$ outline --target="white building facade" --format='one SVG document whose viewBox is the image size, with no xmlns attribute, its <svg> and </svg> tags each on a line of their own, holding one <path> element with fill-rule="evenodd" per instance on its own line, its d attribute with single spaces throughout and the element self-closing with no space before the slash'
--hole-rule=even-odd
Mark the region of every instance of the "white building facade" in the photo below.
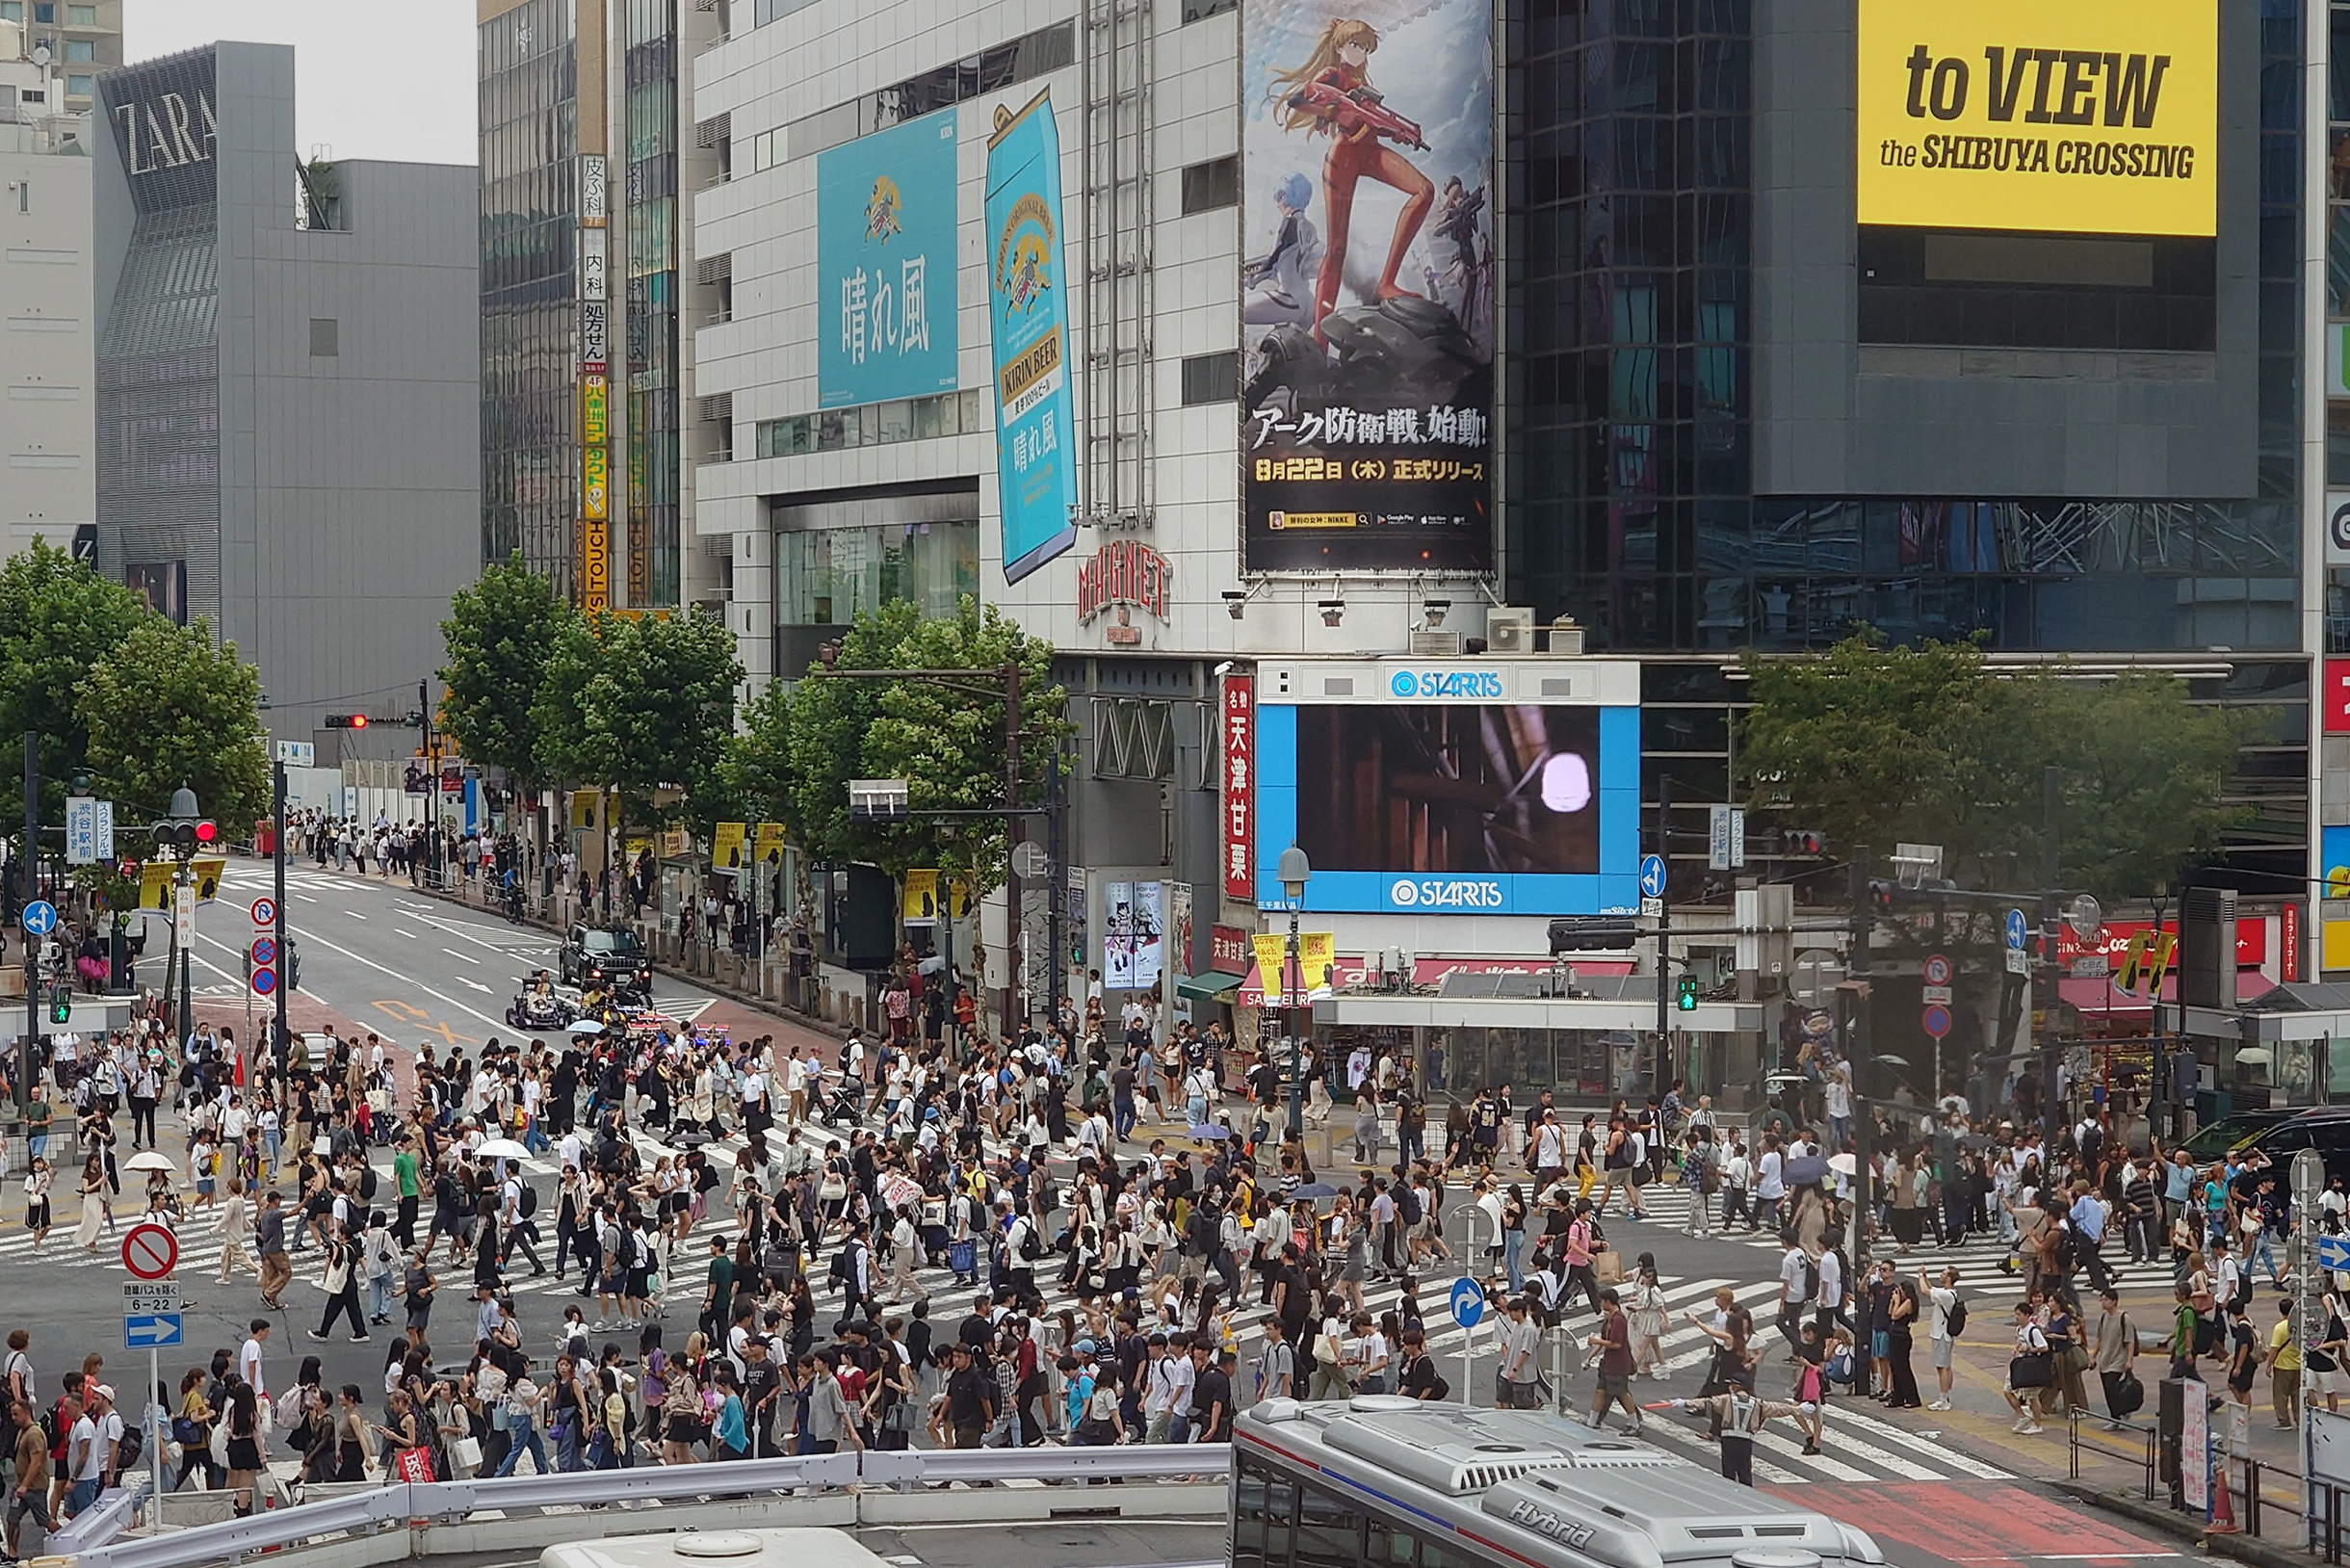
<svg viewBox="0 0 2350 1568">
<path fill-rule="evenodd" d="M 0 499 L 8 554 L 22 552 L 39 536 L 57 549 L 93 546 L 96 512 L 96 467 L 94 448 L 93 192 L 87 112 L 69 111 L 61 67 L 23 58 L 24 31 L 0 16 L 0 458 L 6 465 Z"/>
</svg>

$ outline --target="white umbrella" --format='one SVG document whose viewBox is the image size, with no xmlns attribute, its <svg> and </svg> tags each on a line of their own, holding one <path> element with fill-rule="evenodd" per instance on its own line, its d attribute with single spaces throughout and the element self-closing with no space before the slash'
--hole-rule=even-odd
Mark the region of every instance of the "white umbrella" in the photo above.
<svg viewBox="0 0 2350 1568">
<path fill-rule="evenodd" d="M 1855 1155 L 1849 1153 L 1839 1153 L 1829 1158 L 1827 1163 L 1829 1168 L 1839 1174 L 1848 1178 L 1856 1175 L 1857 1165 Z"/>
<path fill-rule="evenodd" d="M 593 1019 L 583 1018 L 575 1021 L 569 1027 L 568 1032 L 573 1035 L 594 1035 L 604 1033 L 605 1024 Z"/>
<path fill-rule="evenodd" d="M 509 1160 L 521 1160 L 529 1158 L 530 1152 L 521 1142 L 509 1138 L 495 1138 L 484 1141 L 474 1150 L 476 1158 Z"/>
<path fill-rule="evenodd" d="M 121 1163 L 120 1170 L 136 1172 L 158 1171 L 176 1174 L 178 1168 L 170 1159 L 154 1150 L 145 1150 L 135 1154 Z"/>
</svg>

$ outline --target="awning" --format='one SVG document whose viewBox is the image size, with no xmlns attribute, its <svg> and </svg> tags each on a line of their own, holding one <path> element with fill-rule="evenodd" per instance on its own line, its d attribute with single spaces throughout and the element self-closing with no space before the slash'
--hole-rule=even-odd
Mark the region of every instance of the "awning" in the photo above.
<svg viewBox="0 0 2350 1568">
<path fill-rule="evenodd" d="M 1214 972 L 1210 972 L 1195 976 L 1181 977 L 1176 981 L 1175 989 L 1178 996 L 1198 1002 L 1214 1003 L 1230 1002 L 1232 993 L 1240 988 L 1243 976 Z"/>
<path fill-rule="evenodd" d="M 1433 987 L 1449 974 L 1548 974 L 1554 966 L 1549 958 L 1495 957 L 1414 957 L 1411 980 L 1414 987 Z M 1332 964 L 1332 983 L 1339 989 L 1368 985 L 1371 973 L 1370 960 L 1359 956 L 1339 956 Z M 1592 961 L 1576 960 L 1571 967 L 1580 976 L 1631 975 L 1635 969 L 1631 959 L 1605 959 Z M 1258 969 L 1252 964 L 1234 1005 L 1251 1008 L 1265 1006 L 1265 989 Z M 1317 986 L 1314 994 L 1327 998 L 1330 989 Z M 1276 976 L 1274 1002 L 1279 1005 L 1279 983 Z M 1300 997 L 1301 1006 L 1310 1004 L 1310 999 Z"/>
<path fill-rule="evenodd" d="M 2151 1012 L 2151 1002 L 2145 995 L 2123 990 L 2112 977 L 2060 978 L 2058 984 L 2061 1001 L 2087 1016 L 2148 1016 Z M 2237 970 L 2237 1002 L 2249 1001 L 2265 994 L 2277 983 L 2256 968 Z M 2177 978 L 2174 973 L 2162 981 L 2160 999 L 2166 1006 L 2177 1007 Z M 2168 1015 L 2175 1024 L 2179 1015 L 2175 1010 Z"/>
</svg>

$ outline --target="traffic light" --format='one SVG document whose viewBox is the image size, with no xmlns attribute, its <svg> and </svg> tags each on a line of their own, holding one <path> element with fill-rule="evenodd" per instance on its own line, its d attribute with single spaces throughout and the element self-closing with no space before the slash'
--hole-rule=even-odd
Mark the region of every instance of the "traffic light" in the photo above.
<svg viewBox="0 0 2350 1568">
<path fill-rule="evenodd" d="M 1822 831 L 1808 829 L 1788 829 L 1783 835 L 1786 853 L 1792 855 L 1821 855 L 1827 852 L 1827 836 Z"/>
<path fill-rule="evenodd" d="M 300 987 L 300 967 L 299 951 L 295 938 L 289 937 L 285 941 L 280 969 L 285 988 L 288 992 L 298 991 Z"/>
<path fill-rule="evenodd" d="M 1641 933 L 1632 921 L 1624 919 L 1561 918 L 1551 920 L 1549 927 L 1550 950 L 1554 955 L 1573 951 L 1620 951 L 1631 948 Z"/>
<path fill-rule="evenodd" d="M 176 817 L 153 823 L 152 830 L 158 853 L 167 858 L 189 860 L 201 850 L 213 847 L 218 839 L 217 825 L 212 820 L 188 817 Z"/>
<path fill-rule="evenodd" d="M 1677 1009 L 1687 1013 L 1696 1010 L 1699 1001 L 1699 982 L 1692 977 L 1684 977 L 1679 981 L 1677 997 Z"/>
<path fill-rule="evenodd" d="M 61 984 L 51 986 L 49 997 L 49 1019 L 51 1023 L 62 1025 L 70 1023 L 72 1014 L 71 993 L 68 986 Z"/>
<path fill-rule="evenodd" d="M 363 714 L 330 714 L 325 717 L 324 727 L 330 729 L 365 729 L 369 722 L 368 717 Z"/>
</svg>

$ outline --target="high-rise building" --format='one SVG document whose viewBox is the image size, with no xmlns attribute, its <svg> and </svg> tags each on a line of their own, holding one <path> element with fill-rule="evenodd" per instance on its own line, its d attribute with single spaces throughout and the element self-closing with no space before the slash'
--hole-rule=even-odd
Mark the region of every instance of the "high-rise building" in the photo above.
<svg viewBox="0 0 2350 1568">
<path fill-rule="evenodd" d="M 703 276 L 678 218 L 680 196 L 716 176 L 719 151 L 692 139 L 681 111 L 680 70 L 718 26 L 715 12 L 664 0 L 483 0 L 480 16 L 483 500 L 481 555 L 496 562 L 515 551 L 586 607 L 653 609 L 712 601 L 724 561 L 706 548 L 688 548 L 692 469 L 726 431 L 704 429 L 692 396 L 692 339 L 680 327 L 723 308 L 723 279 Z"/>
<path fill-rule="evenodd" d="M 56 65 L 36 64 L 25 51 L 21 27 L 0 20 L 0 317 L 5 317 L 0 342 L 0 446 L 7 481 L 0 488 L 0 513 L 8 527 L 0 553 L 21 552 L 38 536 L 56 547 L 88 550 L 95 537 L 94 365 L 92 204 L 90 113 L 65 107 L 64 81 Z"/>
<path fill-rule="evenodd" d="M 183 623 L 199 614 L 259 667 L 275 734 L 308 741 L 327 711 L 406 712 L 418 679 L 436 667 L 449 595 L 475 575 L 480 442 L 474 392 L 479 366 L 473 170 L 465 168 L 355 160 L 303 163 L 295 150 L 295 52 L 286 46 L 222 42 L 101 74 L 94 157 L 98 567 Z"/>
<path fill-rule="evenodd" d="M 21 26 L 26 54 L 43 61 L 58 76 L 65 94 L 63 107 L 79 112 L 94 107 L 94 85 L 97 74 L 124 64 L 122 0 L 0 0 L 0 21 Z"/>
</svg>

